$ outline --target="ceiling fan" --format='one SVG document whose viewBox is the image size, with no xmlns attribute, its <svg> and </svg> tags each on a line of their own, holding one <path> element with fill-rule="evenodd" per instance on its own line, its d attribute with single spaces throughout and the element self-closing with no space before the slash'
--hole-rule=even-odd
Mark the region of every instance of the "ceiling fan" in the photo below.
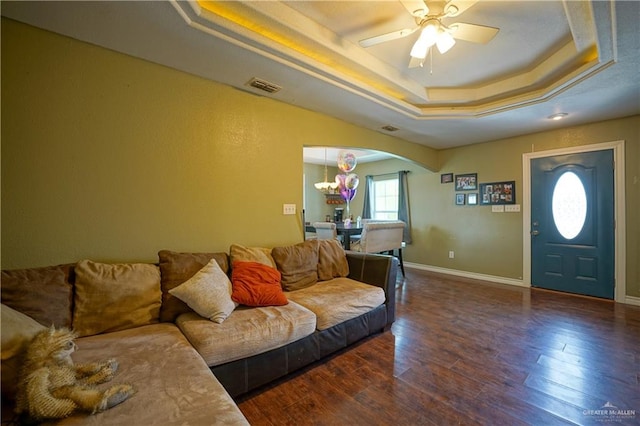
<svg viewBox="0 0 640 426">
<path fill-rule="evenodd" d="M 413 46 L 411 52 L 411 60 L 409 67 L 414 67 L 422 64 L 432 46 L 436 45 L 440 53 L 444 54 L 455 45 L 457 39 L 477 43 L 486 44 L 498 33 L 499 29 L 492 27 L 466 23 L 456 23 L 445 25 L 441 19 L 459 16 L 479 0 L 471 0 L 467 1 L 459 0 L 444 1 L 440 0 L 400 0 L 404 7 L 414 16 L 417 26 L 413 28 L 399 30 L 361 40 L 359 44 L 364 48 L 400 38 L 406 37 L 420 30 L 420 34 Z"/>
</svg>

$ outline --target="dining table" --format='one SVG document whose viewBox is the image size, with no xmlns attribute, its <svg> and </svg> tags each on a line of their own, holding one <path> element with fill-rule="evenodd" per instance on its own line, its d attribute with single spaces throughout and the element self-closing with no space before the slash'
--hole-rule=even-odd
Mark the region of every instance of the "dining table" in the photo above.
<svg viewBox="0 0 640 426">
<path fill-rule="evenodd" d="M 351 238 L 362 233 L 362 226 L 358 227 L 354 224 L 347 226 L 342 222 L 338 222 L 340 223 L 336 223 L 336 231 L 338 236 L 342 236 L 342 243 L 345 250 L 350 250 Z M 315 232 L 315 227 L 308 223 L 305 227 L 306 232 Z"/>
</svg>

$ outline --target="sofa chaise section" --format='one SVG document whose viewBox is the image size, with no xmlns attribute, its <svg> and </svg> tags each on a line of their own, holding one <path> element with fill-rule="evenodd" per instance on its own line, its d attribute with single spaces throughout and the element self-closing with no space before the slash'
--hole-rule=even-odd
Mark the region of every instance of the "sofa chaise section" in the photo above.
<svg viewBox="0 0 640 426">
<path fill-rule="evenodd" d="M 62 425 L 150 425 L 154 424 L 173 425 L 202 425 L 209 424 L 232 425 L 249 425 L 232 399 L 207 367 L 202 358 L 173 323 L 162 323 L 77 339 L 78 350 L 74 355 L 74 361 L 80 363 L 103 359 L 106 353 L 112 353 L 119 363 L 119 368 L 115 378 L 104 386 L 114 383 L 135 383 L 136 394 L 129 400 L 99 414 L 88 416 L 83 413 L 65 419 L 56 423 Z"/>
</svg>

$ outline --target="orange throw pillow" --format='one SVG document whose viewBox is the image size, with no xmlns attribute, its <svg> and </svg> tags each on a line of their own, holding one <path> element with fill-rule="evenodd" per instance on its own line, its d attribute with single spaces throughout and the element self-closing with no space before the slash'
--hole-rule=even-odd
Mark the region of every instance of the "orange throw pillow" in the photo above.
<svg viewBox="0 0 640 426">
<path fill-rule="evenodd" d="M 240 304 L 248 306 L 278 306 L 287 304 L 288 300 L 284 294 L 280 284 L 281 278 L 280 272 L 276 269 L 257 262 L 249 262 L 235 261 L 232 267 L 232 300 Z"/>
</svg>

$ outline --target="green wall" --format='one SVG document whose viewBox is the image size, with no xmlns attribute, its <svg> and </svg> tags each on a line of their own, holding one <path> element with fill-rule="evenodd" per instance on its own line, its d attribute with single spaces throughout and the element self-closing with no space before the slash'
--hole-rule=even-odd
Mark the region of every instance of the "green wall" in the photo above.
<svg viewBox="0 0 640 426">
<path fill-rule="evenodd" d="M 157 250 L 227 251 L 230 244 L 273 246 L 302 241 L 301 216 L 282 216 L 282 203 L 293 203 L 302 208 L 302 174 L 307 175 L 306 202 L 323 207 L 328 212 L 306 220 L 321 220 L 334 209 L 312 191 L 312 184 L 323 177 L 323 167 L 302 165 L 302 146 L 332 146 L 377 149 L 408 159 L 359 164 L 355 170 L 364 182 L 364 175 L 408 170 L 414 243 L 405 250 L 405 260 L 416 263 L 514 279 L 522 277 L 522 213 L 492 214 L 489 207 L 455 206 L 453 184 L 440 185 L 440 173 L 478 173 L 479 181 L 516 180 L 521 204 L 522 154 L 526 152 L 626 139 L 627 295 L 640 297 L 640 230 L 637 219 L 640 215 L 640 116 L 439 151 L 366 130 L 326 116 L 236 90 L 220 84 L 37 29 L 2 18 L 2 268 L 35 267 L 88 258 L 105 261 L 156 261 Z M 362 190 L 352 205 L 354 217 L 362 211 Z M 447 259 L 448 250 L 455 250 L 456 259 Z M 338 171 L 330 168 L 329 177 Z"/>
<path fill-rule="evenodd" d="M 358 165 L 356 170 L 362 181 L 367 174 L 393 173 L 402 170 L 410 170 L 408 177 L 410 199 L 413 243 L 403 251 L 405 261 L 426 265 L 520 280 L 523 276 L 523 234 L 522 213 L 492 213 L 489 206 L 456 206 L 454 200 L 455 192 L 453 184 L 440 184 L 440 173 L 477 173 L 479 182 L 516 180 L 517 203 L 522 205 L 522 157 L 525 153 L 621 140 L 625 140 L 626 198 L 626 294 L 632 296 L 640 296 L 640 200 L 640 116 L 595 123 L 440 151 L 440 172 L 432 172 L 407 161 L 389 160 Z M 362 212 L 362 198 L 359 193 L 353 204 L 354 216 Z M 449 250 L 455 251 L 455 259 L 448 259 Z"/>
<path fill-rule="evenodd" d="M 282 205 L 290 202 L 302 207 L 302 147 L 332 144 L 339 146 L 362 146 L 389 151 L 393 148 L 427 166 L 437 167 L 437 153 L 432 149 L 351 125 L 340 120 L 244 92 L 193 76 L 2 18 L 2 268 L 38 266 L 87 258 L 106 261 L 154 261 L 159 249 L 227 251 L 231 243 L 272 246 L 303 241 L 301 215 L 283 216 Z"/>
</svg>

